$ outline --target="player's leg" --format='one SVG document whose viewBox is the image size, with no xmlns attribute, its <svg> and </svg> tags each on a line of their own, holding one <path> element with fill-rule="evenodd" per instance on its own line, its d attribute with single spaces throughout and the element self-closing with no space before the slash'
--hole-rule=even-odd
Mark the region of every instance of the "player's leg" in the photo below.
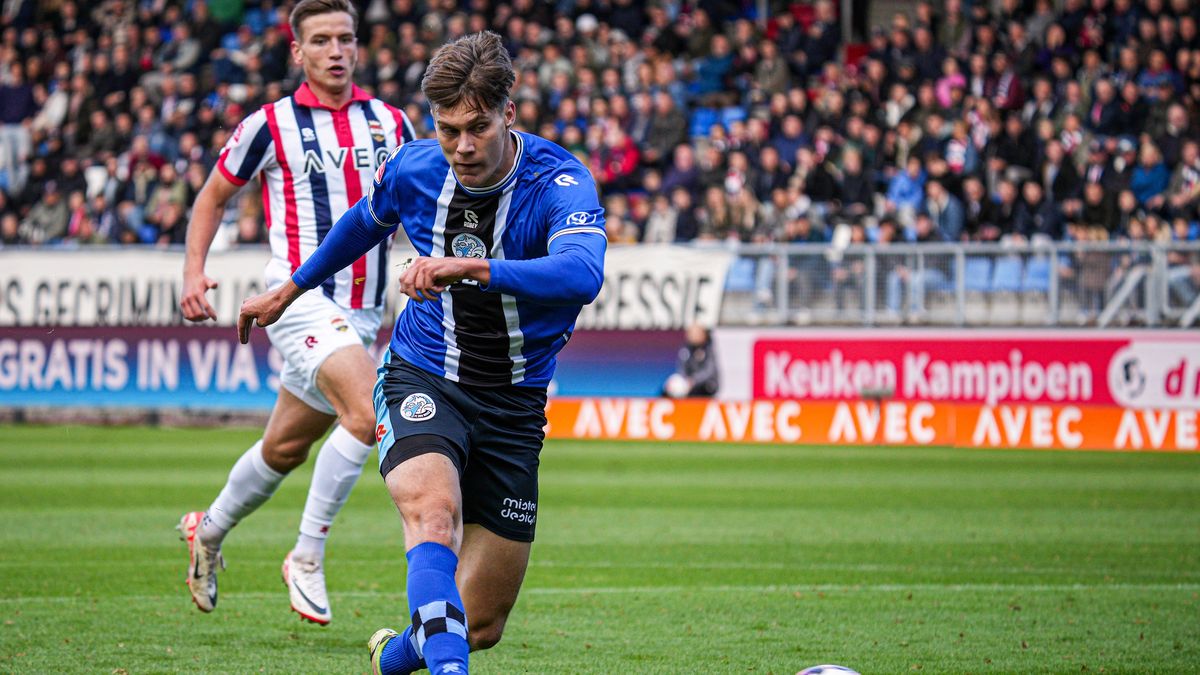
<svg viewBox="0 0 1200 675">
<path fill-rule="evenodd" d="M 514 541 L 499 536 L 478 525 L 468 524 L 463 527 L 456 580 L 465 614 L 470 620 L 468 642 L 470 651 L 487 649 L 498 643 L 502 636 L 507 619 L 516 601 L 528 565 L 531 543 Z M 392 675 L 407 674 L 426 666 L 411 625 L 401 635 L 387 628 L 378 631 L 372 638 L 368 648 L 373 656 L 374 675 Z"/>
<path fill-rule="evenodd" d="M 465 606 L 456 584 L 459 550 L 463 534 L 461 499 L 458 468 L 447 455 L 432 451 L 407 458 L 386 474 L 385 482 L 403 521 L 408 564 L 407 592 L 412 624 L 386 644 L 376 644 L 380 633 L 372 638 L 372 661 L 376 673 L 383 675 L 406 674 L 426 664 L 431 673 L 466 673 L 468 662 L 467 620 Z M 415 442 L 409 451 L 422 452 L 414 445 L 426 436 L 400 440 Z"/>
<path fill-rule="evenodd" d="M 490 648 L 500 641 L 509 615 L 514 606 L 528 566 L 532 542 L 518 541 L 504 538 L 477 524 L 466 524 L 464 528 L 462 545 L 459 552 L 458 583 L 467 615 L 470 619 L 469 643 L 472 651 Z"/>
<path fill-rule="evenodd" d="M 316 411 L 285 389 L 281 388 L 263 437 L 246 451 L 234 465 L 223 488 L 206 512 L 185 514 L 180 524 L 181 533 L 188 543 L 189 553 L 188 583 L 193 599 L 202 611 L 212 611 L 217 601 L 216 573 L 223 564 L 220 559 L 220 547 L 229 530 L 269 499 L 290 470 L 304 461 L 311 444 L 323 434 L 334 418 Z"/>
<path fill-rule="evenodd" d="M 385 628 L 373 635 L 368 645 L 373 669 L 377 675 L 404 675 L 429 665 L 431 672 L 466 672 L 468 651 L 465 607 L 455 581 L 462 534 L 462 467 L 469 463 L 467 452 L 472 422 L 479 414 L 479 405 L 457 385 L 388 356 L 375 389 L 379 429 L 379 470 L 403 520 L 408 563 L 407 590 L 411 624 L 400 634 Z"/>
<path fill-rule="evenodd" d="M 338 415 L 338 422 L 318 452 L 295 547 L 284 560 L 283 579 L 288 586 L 292 608 L 304 618 L 319 624 L 328 624 L 332 616 L 326 592 L 323 567 L 325 544 L 332 523 L 349 496 L 374 445 L 375 416 L 372 405 L 372 389 L 375 379 L 375 364 L 361 343 L 339 348 L 325 358 L 317 373 L 316 383 L 323 397 Z"/>
</svg>

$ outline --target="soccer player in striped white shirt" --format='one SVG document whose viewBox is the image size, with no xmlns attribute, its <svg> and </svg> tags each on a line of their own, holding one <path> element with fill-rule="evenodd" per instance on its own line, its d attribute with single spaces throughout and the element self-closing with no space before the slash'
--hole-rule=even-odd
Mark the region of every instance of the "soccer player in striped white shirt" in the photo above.
<svg viewBox="0 0 1200 675">
<path fill-rule="evenodd" d="M 331 618 L 323 571 L 324 545 L 330 525 L 348 496 L 376 440 L 372 394 L 376 365 L 366 351 L 379 332 L 385 289 L 389 238 L 298 300 L 267 334 L 284 359 L 277 402 L 262 437 L 237 460 L 223 489 L 207 511 L 186 513 L 178 526 L 189 550 L 188 585 L 197 608 L 208 613 L 217 606 L 217 570 L 224 567 L 220 545 L 230 529 L 266 501 L 290 471 L 306 460 L 310 447 L 337 421 L 319 453 L 295 548 L 285 556 L 282 570 L 293 610 L 308 620 L 325 625 Z M 293 95 L 266 105 L 243 121 L 234 132 L 195 203 L 188 231 L 181 310 L 189 321 L 217 318 L 205 295 L 217 283 L 204 274 L 204 263 L 226 204 L 254 175 L 260 177 L 272 257 L 265 271 L 268 288 L 283 284 L 319 245 L 336 221 L 370 189 L 373 177 L 392 152 L 415 135 L 404 114 L 354 86 L 352 79 L 357 57 L 356 12 L 349 0 L 300 0 L 291 13 L 293 60 L 303 68 L 306 81 Z"/>
</svg>

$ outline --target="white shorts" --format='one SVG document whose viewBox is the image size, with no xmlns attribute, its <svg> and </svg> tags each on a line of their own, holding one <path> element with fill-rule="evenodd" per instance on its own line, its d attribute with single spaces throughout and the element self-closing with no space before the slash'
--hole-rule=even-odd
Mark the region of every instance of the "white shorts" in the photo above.
<svg viewBox="0 0 1200 675">
<path fill-rule="evenodd" d="M 280 385 L 312 408 L 328 414 L 336 414 L 334 408 L 317 386 L 317 374 L 325 359 L 344 346 L 358 345 L 369 348 L 374 342 L 379 330 L 382 317 L 382 308 L 360 309 L 346 309 L 336 304 L 318 288 L 306 292 L 295 300 L 278 321 L 265 329 L 273 345 L 282 355 L 284 362 L 280 375 Z"/>
</svg>

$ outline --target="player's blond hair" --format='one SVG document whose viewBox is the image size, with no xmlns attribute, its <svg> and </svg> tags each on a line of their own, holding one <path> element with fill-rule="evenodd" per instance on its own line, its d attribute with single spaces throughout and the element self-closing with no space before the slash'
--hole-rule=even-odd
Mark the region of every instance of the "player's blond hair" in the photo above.
<svg viewBox="0 0 1200 675">
<path fill-rule="evenodd" d="M 464 101 L 471 108 L 493 111 L 503 109 L 515 80 L 515 74 L 509 54 L 498 34 L 489 30 L 463 36 L 441 47 L 433 56 L 422 79 L 421 90 L 433 108 L 453 108 Z"/>
</svg>

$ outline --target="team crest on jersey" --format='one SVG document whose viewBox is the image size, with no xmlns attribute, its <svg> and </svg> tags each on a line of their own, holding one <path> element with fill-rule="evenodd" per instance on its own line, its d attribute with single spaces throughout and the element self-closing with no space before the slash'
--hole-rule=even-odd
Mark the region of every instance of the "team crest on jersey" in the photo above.
<svg viewBox="0 0 1200 675">
<path fill-rule="evenodd" d="M 305 127 L 301 129 L 301 137 L 304 142 L 311 142 L 316 140 L 316 136 L 315 131 L 311 128 Z"/>
<path fill-rule="evenodd" d="M 381 122 L 377 120 L 368 120 L 368 127 L 373 141 L 377 143 L 382 143 L 384 140 L 384 130 Z"/>
<path fill-rule="evenodd" d="M 436 405 L 429 395 L 422 393 L 414 393 L 405 398 L 401 404 L 400 408 L 401 416 L 408 421 L 418 422 L 430 419 L 436 415 Z"/>
<path fill-rule="evenodd" d="M 481 239 L 473 234 L 463 233 L 455 237 L 452 241 L 451 248 L 455 257 L 464 258 L 479 258 L 481 259 L 486 257 L 486 248 Z"/>
</svg>

